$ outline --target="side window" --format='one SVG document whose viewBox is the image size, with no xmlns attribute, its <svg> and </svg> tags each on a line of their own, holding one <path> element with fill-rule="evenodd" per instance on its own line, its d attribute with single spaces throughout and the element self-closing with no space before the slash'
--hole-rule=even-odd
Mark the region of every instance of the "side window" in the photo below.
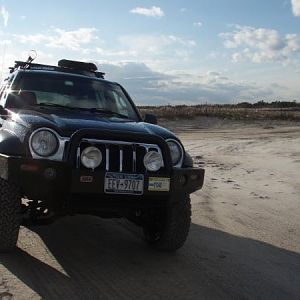
<svg viewBox="0 0 300 300">
<path fill-rule="evenodd" d="M 114 97 L 116 106 L 117 107 L 117 111 L 122 114 L 124 114 L 128 116 L 128 105 L 122 97 L 115 91 L 112 92 L 112 93 Z"/>
<path fill-rule="evenodd" d="M 113 91 L 109 90 L 107 90 L 107 92 L 106 90 L 104 94 L 105 96 L 105 108 L 115 112 L 118 112 L 118 108 L 116 104 L 116 101 L 115 96 Z"/>
</svg>

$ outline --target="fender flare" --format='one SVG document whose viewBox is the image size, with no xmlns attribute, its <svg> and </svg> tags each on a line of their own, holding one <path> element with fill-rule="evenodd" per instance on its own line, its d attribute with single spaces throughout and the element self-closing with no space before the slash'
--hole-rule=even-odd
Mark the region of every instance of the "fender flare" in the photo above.
<svg viewBox="0 0 300 300">
<path fill-rule="evenodd" d="M 4 129 L 0 130 L 0 152 L 1 154 L 19 156 L 26 156 L 26 149 L 23 144 L 15 133 L 8 130 Z"/>
</svg>

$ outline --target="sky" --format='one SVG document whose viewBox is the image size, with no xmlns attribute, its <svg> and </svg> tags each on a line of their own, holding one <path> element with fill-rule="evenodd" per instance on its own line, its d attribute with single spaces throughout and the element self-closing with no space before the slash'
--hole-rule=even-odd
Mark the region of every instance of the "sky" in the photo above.
<svg viewBox="0 0 300 300">
<path fill-rule="evenodd" d="M 8 75 L 8 68 L 16 60 L 26 60 L 31 49 L 37 52 L 36 62 L 56 65 L 61 58 L 95 62 L 106 75 L 106 79 L 120 82 L 138 105 L 229 103 L 267 101 L 300 101 L 300 0 L 140 0 L 105 1 L 97 0 L 75 1 L 68 0 L 36 1 L 0 0 L 0 75 L 2 79 Z"/>
</svg>

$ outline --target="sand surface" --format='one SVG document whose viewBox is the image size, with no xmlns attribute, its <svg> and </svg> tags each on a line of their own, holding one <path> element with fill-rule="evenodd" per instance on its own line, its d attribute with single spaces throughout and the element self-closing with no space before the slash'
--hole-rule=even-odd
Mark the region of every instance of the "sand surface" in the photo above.
<svg viewBox="0 0 300 300">
<path fill-rule="evenodd" d="M 175 254 L 161 254 L 150 249 L 142 242 L 140 230 L 123 220 L 104 220 L 94 217 L 84 216 L 68 217 L 60 220 L 49 226 L 22 227 L 16 253 L 0 256 L 0 299 L 187 299 L 300 299 L 300 124 L 274 121 L 262 122 L 243 122 L 205 118 L 188 121 L 166 121 L 161 123 L 177 133 L 194 159 L 195 165 L 206 168 L 205 187 L 192 195 L 193 222 L 188 240 L 183 248 Z"/>
</svg>

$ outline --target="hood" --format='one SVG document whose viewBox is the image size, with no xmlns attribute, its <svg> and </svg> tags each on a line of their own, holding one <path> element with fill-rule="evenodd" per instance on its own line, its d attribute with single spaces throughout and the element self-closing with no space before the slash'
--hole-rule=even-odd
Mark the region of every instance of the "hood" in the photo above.
<svg viewBox="0 0 300 300">
<path fill-rule="evenodd" d="M 113 117 L 100 113 L 81 110 L 64 110 L 57 108 L 40 108 L 33 110 L 21 110 L 16 114 L 14 114 L 14 121 L 25 127 L 29 130 L 32 131 L 40 127 L 48 127 L 54 129 L 62 136 L 68 137 L 78 130 L 87 128 L 101 131 L 102 130 L 109 130 L 121 133 L 122 132 L 126 133 L 149 134 L 161 136 L 163 138 L 175 138 L 175 135 L 163 127 L 143 122 L 131 121 L 117 117 Z"/>
</svg>

